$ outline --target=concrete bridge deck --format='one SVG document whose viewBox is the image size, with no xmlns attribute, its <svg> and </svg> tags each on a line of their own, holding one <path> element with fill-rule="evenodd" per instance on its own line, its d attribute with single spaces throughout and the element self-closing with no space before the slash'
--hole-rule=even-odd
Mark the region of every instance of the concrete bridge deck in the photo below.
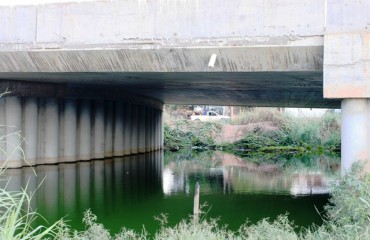
<svg viewBox="0 0 370 240">
<path fill-rule="evenodd" d="M 276 2 L 270 1 L 217 0 L 210 2 L 195 0 L 170 1 L 168 0 L 158 1 L 128 0 L 130 1 L 99 1 L 79 3 L 65 3 L 30 6 L 0 7 L 0 29 L 4 30 L 0 38 L 0 80 L 6 80 L 59 83 L 71 88 L 82 84 L 86 87 L 108 88 L 112 87 L 169 103 L 189 104 L 194 103 L 233 105 L 311 107 L 336 108 L 340 107 L 340 100 L 323 98 L 323 63 L 325 19 L 325 4 L 322 0 L 293 2 L 286 0 Z M 2 82 L 1 89 L 9 87 L 14 95 L 31 94 L 31 89 L 24 93 L 8 82 Z M 217 56 L 213 67 L 207 67 L 213 53 Z"/>
</svg>

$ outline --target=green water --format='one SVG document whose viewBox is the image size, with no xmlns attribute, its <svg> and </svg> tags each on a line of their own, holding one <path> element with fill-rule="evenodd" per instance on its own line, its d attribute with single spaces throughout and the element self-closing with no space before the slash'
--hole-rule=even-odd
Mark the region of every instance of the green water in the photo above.
<svg viewBox="0 0 370 240">
<path fill-rule="evenodd" d="M 112 232 L 118 232 L 122 226 L 138 230 L 142 230 L 143 224 L 149 233 L 153 233 L 160 225 L 153 217 L 166 212 L 169 217 L 169 224 L 172 225 L 189 216 L 192 212 L 194 187 L 196 182 L 200 182 L 200 203 L 208 203 L 204 210 L 208 211 L 206 217 L 220 217 L 220 224 L 226 224 L 232 229 L 236 229 L 247 220 L 254 222 L 267 217 L 274 218 L 280 214 L 289 213 L 289 217 L 299 226 L 307 227 L 313 223 L 321 224 L 322 220 L 317 211 L 321 212 L 328 199 L 327 188 L 330 178 L 320 167 L 305 169 L 301 167 L 289 170 L 271 165 L 258 165 L 251 163 L 246 164 L 238 157 L 217 152 L 207 152 L 196 155 L 192 153 L 164 155 L 162 150 L 154 153 L 102 160 L 54 165 L 43 165 L 35 167 L 36 177 L 31 168 L 12 169 L 6 170 L 6 177 L 10 180 L 8 185 L 9 190 L 18 190 L 28 184 L 28 191 L 34 192 L 38 188 L 34 195 L 32 206 L 51 223 L 63 216 L 71 226 L 77 229 L 83 229 L 82 216 L 85 209 L 91 209 L 98 217 L 98 222 L 102 223 Z M 44 220 L 38 219 L 39 223 L 45 224 Z"/>
</svg>

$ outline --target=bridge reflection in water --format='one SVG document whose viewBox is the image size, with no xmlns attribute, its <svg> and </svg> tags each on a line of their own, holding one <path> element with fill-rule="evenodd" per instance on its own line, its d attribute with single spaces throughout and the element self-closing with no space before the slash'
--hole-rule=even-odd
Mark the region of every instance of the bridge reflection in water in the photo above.
<svg viewBox="0 0 370 240">
<path fill-rule="evenodd" d="M 228 193 L 261 193 L 272 194 L 276 193 L 294 196 L 316 194 L 328 194 L 330 179 L 319 169 L 308 171 L 304 169 L 290 173 L 283 171 L 277 164 L 258 164 L 246 161 L 234 155 L 220 152 L 214 152 L 211 157 L 206 155 L 206 159 L 200 160 L 205 156 L 197 156 L 195 161 L 190 157 L 182 156 L 176 161 L 170 161 L 165 167 L 163 171 L 163 190 L 166 195 L 176 194 L 180 192 L 189 193 L 189 190 L 196 179 L 202 183 L 201 193 L 212 193 L 217 188 L 219 192 Z"/>
<path fill-rule="evenodd" d="M 288 212 L 298 226 L 308 226 L 314 222 L 320 224 L 322 220 L 316 212 L 315 207 L 320 210 L 327 201 L 328 196 L 324 194 L 303 195 L 309 181 L 301 181 L 306 177 L 291 173 L 286 173 L 275 165 L 257 165 L 253 163 L 248 163 L 235 156 L 218 152 L 206 152 L 199 154 L 188 153 L 182 154 L 168 154 L 164 156 L 162 151 L 110 159 L 53 165 L 40 165 L 34 168 L 26 167 L 18 169 L 7 169 L 5 177 L 8 181 L 8 190 L 20 190 L 27 186 L 27 191 L 34 193 L 32 207 L 47 219 L 50 223 L 64 217 L 73 228 L 84 229 L 82 222 L 83 212 L 87 209 L 91 209 L 98 217 L 98 221 L 102 223 L 113 232 L 118 232 L 122 226 L 135 229 L 141 231 L 143 224 L 148 232 L 153 233 L 160 225 L 152 218 L 162 213 L 169 213 L 170 224 L 174 224 L 187 217 L 192 213 L 193 194 L 195 182 L 199 180 L 201 187 L 201 203 L 207 202 L 211 208 L 208 217 L 221 217 L 221 223 L 227 224 L 232 229 L 236 229 L 247 219 L 254 222 L 266 217 L 274 218 L 278 215 Z M 312 177 L 313 186 L 319 186 L 326 187 L 325 175 Z M 44 220 L 38 218 L 38 224 L 45 224 Z M 7 182 L 3 180 L 0 184 L 4 186 Z"/>
<path fill-rule="evenodd" d="M 88 208 L 98 215 L 99 222 L 109 219 L 108 228 L 117 231 L 125 224 L 132 227 L 136 224 L 142 227 L 142 222 L 135 216 L 132 219 L 130 215 L 141 215 L 138 204 L 155 195 L 161 196 L 162 190 L 162 170 L 163 150 L 149 153 L 110 159 L 52 165 L 40 165 L 34 168 L 28 167 L 17 169 L 9 169 L 5 171 L 5 181 L 0 181 L 1 188 L 7 184 L 7 189 L 11 191 L 18 191 L 26 187 L 29 193 L 34 194 L 31 205 L 35 209 L 51 223 L 63 217 L 67 219 L 68 223 L 79 229 L 83 229 L 82 222 L 82 213 Z M 45 221 L 39 218 L 37 222 L 45 225 Z M 151 219 L 158 212 L 152 211 Z"/>
</svg>

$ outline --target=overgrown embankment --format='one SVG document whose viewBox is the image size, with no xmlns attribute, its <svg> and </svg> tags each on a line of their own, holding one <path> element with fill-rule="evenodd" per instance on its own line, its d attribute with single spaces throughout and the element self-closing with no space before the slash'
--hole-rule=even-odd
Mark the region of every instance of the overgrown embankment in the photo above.
<svg viewBox="0 0 370 240">
<path fill-rule="evenodd" d="M 310 118 L 306 117 L 293 117 L 275 110 L 269 109 L 253 109 L 243 113 L 237 118 L 233 120 L 230 124 L 238 126 L 239 130 L 238 135 L 238 140 L 234 142 L 227 142 L 223 137 L 225 131 L 226 125 L 218 122 L 197 122 L 186 120 L 181 120 L 176 122 L 166 121 L 164 130 L 165 136 L 165 146 L 170 150 L 197 148 L 219 149 L 239 155 L 243 156 L 256 155 L 268 153 L 339 153 L 340 147 L 340 116 L 336 113 L 327 113 L 321 117 Z"/>
</svg>

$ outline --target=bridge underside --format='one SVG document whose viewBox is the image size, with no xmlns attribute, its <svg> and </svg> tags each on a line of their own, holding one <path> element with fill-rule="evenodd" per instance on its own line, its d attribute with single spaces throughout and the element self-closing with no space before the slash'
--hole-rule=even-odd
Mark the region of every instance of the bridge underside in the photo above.
<svg viewBox="0 0 370 240">
<path fill-rule="evenodd" d="M 112 95 L 121 96 L 127 94 L 132 94 L 155 99 L 167 104 L 195 104 L 228 105 L 304 107 L 335 108 L 340 108 L 340 99 L 323 99 L 323 73 L 318 71 L 301 72 L 293 71 L 291 72 L 168 72 L 164 73 L 158 72 L 143 72 L 139 73 L 129 72 L 49 73 L 0 73 L 1 89 L 9 89 L 14 95 L 19 96 L 68 97 L 72 98 L 84 96 L 93 98 L 99 95 L 112 97 Z"/>
</svg>

